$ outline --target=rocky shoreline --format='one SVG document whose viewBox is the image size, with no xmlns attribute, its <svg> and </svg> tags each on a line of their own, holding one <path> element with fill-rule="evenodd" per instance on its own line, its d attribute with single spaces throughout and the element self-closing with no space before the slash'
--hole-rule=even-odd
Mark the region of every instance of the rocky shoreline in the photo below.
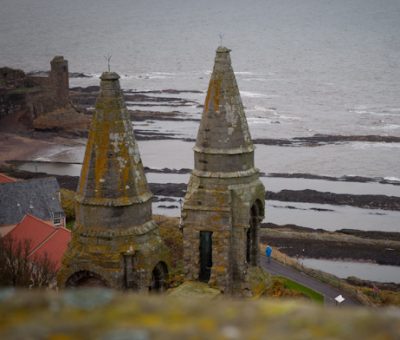
<svg viewBox="0 0 400 340">
<path fill-rule="evenodd" d="M 384 265 L 391 265 L 400 266 L 400 233 L 352 230 L 348 229 L 331 232 L 323 230 L 315 230 L 294 225 L 286 225 L 282 226 L 270 223 L 263 223 L 260 239 L 261 242 L 276 247 L 282 252 L 289 256 L 297 258 L 310 258 L 336 260 L 368 261 Z"/>
<path fill-rule="evenodd" d="M 255 139 L 252 141 L 256 144 L 272 145 L 287 146 L 304 146 L 313 147 L 320 146 L 328 144 L 334 144 L 350 142 L 363 142 L 396 143 L 400 143 L 400 137 L 394 136 L 366 135 L 329 135 L 318 134 L 308 137 L 295 137 L 291 139 Z"/>
<path fill-rule="evenodd" d="M 337 182 L 371 183 L 387 184 L 392 185 L 400 185 L 400 179 L 398 180 L 379 177 L 347 176 L 336 177 L 319 175 L 307 173 L 268 173 L 260 172 L 260 177 L 284 178 L 307 179 L 312 179 Z M 38 140 L 51 140 L 57 137 L 71 137 L 68 135 L 63 135 L 63 133 L 36 131 L 31 131 L 29 132 L 22 132 L 21 135 Z M 187 174 L 191 173 L 192 169 L 186 168 L 181 168 L 177 169 L 173 168 L 163 168 L 161 169 L 145 167 L 146 172 L 170 174 Z M 23 163 L 30 162 L 41 163 L 64 164 L 83 164 L 80 162 L 68 162 L 29 160 L 8 160 L 8 163 L 17 165 Z"/>
<path fill-rule="evenodd" d="M 400 211 L 400 197 L 381 195 L 363 195 L 339 194 L 328 192 L 321 192 L 314 190 L 307 189 L 305 190 L 282 190 L 278 192 L 274 192 L 268 191 L 266 197 L 269 200 L 273 200 L 291 202 L 314 203 L 318 203 L 336 205 L 345 205 L 368 209 L 378 209 Z"/>
<path fill-rule="evenodd" d="M 315 203 L 318 204 L 343 205 L 366 209 L 378 209 L 385 210 L 400 211 L 400 197 L 381 195 L 365 195 L 337 194 L 329 192 L 321 192 L 314 190 L 307 189 L 303 190 L 282 190 L 278 192 L 266 191 L 266 199 L 283 202 Z M 149 183 L 151 190 L 155 196 L 167 196 L 183 198 L 186 192 L 187 187 L 187 183 Z M 2 171 L 7 172 L 10 176 L 26 178 L 49 176 L 44 173 L 32 173 L 19 170 L 14 166 L 24 162 L 22 161 L 9 161 L 10 166 L 4 166 Z M 70 190 L 75 190 L 78 182 L 78 177 L 53 175 L 59 180 L 61 186 Z M 183 174 L 191 173 L 191 169 L 155 169 L 145 168 L 145 172 Z M 317 211 L 330 211 L 330 209 L 320 208 L 310 208 Z M 298 209 L 289 205 L 285 208 L 294 209 Z"/>
<path fill-rule="evenodd" d="M 142 91 L 124 91 L 125 100 L 128 104 L 132 104 L 137 107 L 142 107 L 163 106 L 169 107 L 173 110 L 169 112 L 165 112 L 150 110 L 129 110 L 133 121 L 157 120 L 162 121 L 200 121 L 201 118 L 185 117 L 185 113 L 178 111 L 174 111 L 173 108 L 189 106 L 197 106 L 201 111 L 202 105 L 195 101 L 179 97 L 158 96 L 164 94 L 201 93 L 203 91 L 191 90 L 184 90 L 164 89 L 166 90 Z M 340 144 L 352 142 L 393 143 L 400 143 L 400 137 L 394 136 L 366 135 L 334 135 L 314 134 L 316 135 L 305 137 L 296 137 L 288 139 L 275 139 L 263 138 L 253 139 L 254 144 L 277 146 L 296 147 L 316 147 L 331 144 Z M 81 87 L 74 87 L 70 89 L 70 97 L 73 104 L 82 108 L 90 112 L 94 106 L 99 90 L 99 86 L 89 86 L 85 88 Z M 193 142 L 193 138 L 181 138 L 172 134 L 161 133 L 154 131 L 147 131 L 135 130 L 135 135 L 138 140 L 148 140 L 175 139 Z"/>
<path fill-rule="evenodd" d="M 379 177 L 374 177 L 352 176 L 343 176 L 339 177 L 327 176 L 318 175 L 305 173 L 268 173 L 263 176 L 273 177 L 288 178 L 311 179 L 346 182 L 352 182 L 363 183 L 374 182 L 382 184 L 400 185 L 400 179 L 398 180 L 391 179 Z"/>
</svg>

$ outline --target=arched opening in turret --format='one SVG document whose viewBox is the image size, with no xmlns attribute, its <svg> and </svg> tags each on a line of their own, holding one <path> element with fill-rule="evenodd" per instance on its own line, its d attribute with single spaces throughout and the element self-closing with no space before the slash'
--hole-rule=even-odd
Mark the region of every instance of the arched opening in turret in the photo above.
<svg viewBox="0 0 400 340">
<path fill-rule="evenodd" d="M 93 272 L 84 270 L 82 271 L 77 272 L 70 276 L 66 282 L 66 288 L 89 287 L 108 287 L 106 280 L 105 280 L 99 275 Z"/>
<path fill-rule="evenodd" d="M 200 265 L 199 280 L 206 283 L 209 281 L 211 274 L 211 270 L 213 265 L 212 242 L 212 237 L 213 233 L 210 231 L 200 231 L 200 238 L 199 251 L 200 259 L 199 257 Z"/>
<path fill-rule="evenodd" d="M 149 287 L 149 291 L 154 292 L 161 292 L 166 290 L 167 286 L 168 273 L 168 269 L 167 265 L 163 262 L 159 262 L 154 268 L 152 272 L 152 277 L 151 286 Z"/>
<path fill-rule="evenodd" d="M 258 244 L 258 232 L 260 223 L 263 217 L 263 206 L 260 200 L 256 200 L 250 209 L 250 213 L 249 226 L 246 232 L 246 260 L 249 265 L 254 266 L 258 265 L 258 255 L 259 251 Z"/>
</svg>

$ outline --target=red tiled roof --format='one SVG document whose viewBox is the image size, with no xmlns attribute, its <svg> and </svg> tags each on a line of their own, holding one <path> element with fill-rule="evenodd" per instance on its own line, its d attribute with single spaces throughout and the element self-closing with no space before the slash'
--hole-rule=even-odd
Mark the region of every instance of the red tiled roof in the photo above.
<svg viewBox="0 0 400 340">
<path fill-rule="evenodd" d="M 60 227 L 52 234 L 50 236 L 43 244 L 32 252 L 29 257 L 34 258 L 37 256 L 42 257 L 40 256 L 45 256 L 46 252 L 49 258 L 56 266 L 57 271 L 61 266 L 62 258 L 64 254 L 71 239 L 71 232 L 67 229 Z"/>
<path fill-rule="evenodd" d="M 5 183 L 16 182 L 17 180 L 2 173 L 0 173 L 0 184 L 3 183 Z"/>
<path fill-rule="evenodd" d="M 27 214 L 16 226 L 13 230 L 8 233 L 9 236 L 16 240 L 30 240 L 31 244 L 30 244 L 32 251 L 36 248 L 48 238 L 51 234 L 55 232 L 55 228 L 44 221 L 32 215 Z"/>
<path fill-rule="evenodd" d="M 15 228 L 16 225 L 15 224 L 13 225 L 0 226 L 0 237 L 4 237 L 6 235 L 14 228 Z"/>
<path fill-rule="evenodd" d="M 33 261 L 36 256 L 41 256 L 46 253 L 49 258 L 56 266 L 57 270 L 60 269 L 62 257 L 66 249 L 71 238 L 71 232 L 65 228 L 59 227 L 55 227 L 49 223 L 34 216 L 27 214 L 22 220 L 14 229 L 7 234 L 15 240 L 30 240 L 31 244 L 30 245 L 31 250 L 29 256 Z"/>
</svg>

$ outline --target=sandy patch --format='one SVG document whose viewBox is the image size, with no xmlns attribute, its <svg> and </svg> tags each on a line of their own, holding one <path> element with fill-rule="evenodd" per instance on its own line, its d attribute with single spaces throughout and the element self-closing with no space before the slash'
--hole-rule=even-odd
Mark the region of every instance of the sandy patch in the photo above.
<svg viewBox="0 0 400 340">
<path fill-rule="evenodd" d="M 40 153 L 52 147 L 59 145 L 75 145 L 83 143 L 80 140 L 71 138 L 57 137 L 50 137 L 48 140 L 43 138 L 44 139 L 31 138 L 11 133 L 0 132 L 0 164 L 4 163 L 9 160 L 32 160 Z"/>
</svg>

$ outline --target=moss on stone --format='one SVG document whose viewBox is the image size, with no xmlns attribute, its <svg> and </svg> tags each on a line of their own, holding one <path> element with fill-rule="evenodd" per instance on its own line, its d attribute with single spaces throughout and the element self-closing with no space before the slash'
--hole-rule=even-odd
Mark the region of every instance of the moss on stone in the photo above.
<svg viewBox="0 0 400 340">
<path fill-rule="evenodd" d="M 71 190 L 66 189 L 62 189 L 60 190 L 61 194 L 61 204 L 66 216 L 67 222 L 68 222 L 75 219 L 75 199 L 74 201 L 75 192 Z"/>
<path fill-rule="evenodd" d="M 302 302 L 265 300 L 249 301 L 235 301 L 222 298 L 205 301 L 201 299 L 178 299 L 172 296 L 140 296 L 132 294 L 123 294 L 108 290 L 92 290 L 68 290 L 60 294 L 45 292 L 24 291 L 20 292 L 10 290 L 0 291 L 0 338 L 5 339 L 126 339 L 184 339 L 188 338 L 205 339 L 312 339 L 316 338 L 335 339 L 397 339 L 400 332 L 400 315 L 396 310 L 355 308 L 328 308 Z"/>
<path fill-rule="evenodd" d="M 208 284 L 202 282 L 194 281 L 187 281 L 175 288 L 169 290 L 168 293 L 169 296 L 178 298 L 191 299 L 211 300 L 222 294 L 218 289 L 211 288 Z"/>
<path fill-rule="evenodd" d="M 159 215 L 154 215 L 153 217 L 154 221 L 158 224 L 161 238 L 167 249 L 169 253 L 165 255 L 168 256 L 170 264 L 169 273 L 169 278 L 168 282 L 170 287 L 174 287 L 182 283 L 184 279 L 183 256 L 183 236 L 181 231 L 179 228 L 179 218 L 170 217 Z"/>
<path fill-rule="evenodd" d="M 263 268 L 257 267 L 250 267 L 248 270 L 249 284 L 252 294 L 254 298 L 257 298 L 265 294 L 272 283 L 271 276 L 262 269 Z"/>
</svg>

